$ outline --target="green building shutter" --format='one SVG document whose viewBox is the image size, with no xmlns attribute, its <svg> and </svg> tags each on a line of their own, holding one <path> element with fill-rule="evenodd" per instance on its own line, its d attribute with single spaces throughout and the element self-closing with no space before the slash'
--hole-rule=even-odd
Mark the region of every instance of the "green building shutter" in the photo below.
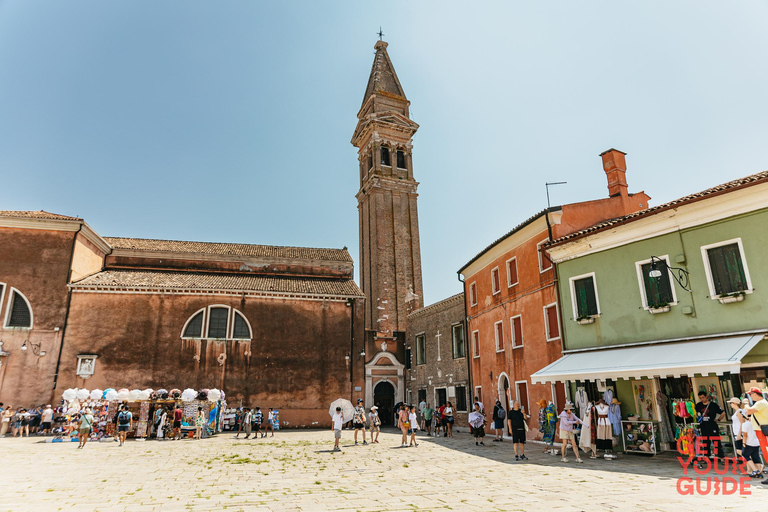
<svg viewBox="0 0 768 512">
<path fill-rule="evenodd" d="M 717 295 L 731 293 L 748 289 L 746 279 L 738 244 L 735 243 L 707 250 L 715 291 Z"/>
<path fill-rule="evenodd" d="M 651 263 L 645 264 L 641 266 L 641 270 L 646 296 L 646 305 L 652 307 L 673 302 L 673 298 L 670 279 L 669 278 L 669 271 L 665 261 L 657 262 L 657 269 L 661 271 L 662 275 L 658 278 L 652 278 L 648 276 L 651 269 Z"/>
<path fill-rule="evenodd" d="M 594 280 L 592 276 L 574 281 L 574 286 L 576 294 L 578 317 L 589 316 L 598 314 L 594 285 Z"/>
</svg>

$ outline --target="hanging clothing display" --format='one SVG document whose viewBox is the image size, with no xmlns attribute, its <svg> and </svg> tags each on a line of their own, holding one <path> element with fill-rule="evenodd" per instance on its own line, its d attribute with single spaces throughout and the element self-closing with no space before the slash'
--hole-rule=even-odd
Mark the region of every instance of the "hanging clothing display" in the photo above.
<svg viewBox="0 0 768 512">
<path fill-rule="evenodd" d="M 610 422 L 612 426 L 614 436 L 618 436 L 622 434 L 621 425 L 621 418 L 622 420 L 620 404 L 617 402 L 615 403 L 611 403 L 608 414 Z"/>
<path fill-rule="evenodd" d="M 656 399 L 659 409 L 660 438 L 662 443 L 672 443 L 674 440 L 674 434 L 671 427 L 670 419 L 667 412 L 668 410 L 668 403 L 669 401 L 667 396 L 659 390 L 656 395 Z"/>
<path fill-rule="evenodd" d="M 612 389 L 608 388 L 604 393 L 603 395 L 603 399 L 605 403 L 610 405 L 611 404 L 614 397 L 614 393 Z"/>
<path fill-rule="evenodd" d="M 540 428 L 543 434 L 543 441 L 547 444 L 552 445 L 554 441 L 555 427 L 558 420 L 557 414 L 553 403 L 550 402 L 547 406 L 545 412 L 545 421 Z"/>
<path fill-rule="evenodd" d="M 577 408 L 579 412 L 580 420 L 581 418 L 583 422 L 584 415 L 587 408 L 588 401 L 588 397 L 586 392 L 583 387 L 579 387 L 575 393 L 574 404 Z"/>
<path fill-rule="evenodd" d="M 594 453 L 596 449 L 592 439 L 593 435 L 592 422 L 592 417 L 594 412 L 594 408 L 590 402 L 585 407 L 584 411 L 583 422 L 579 443 L 579 448 L 586 452 L 590 451 Z"/>
<path fill-rule="evenodd" d="M 612 427 L 608 417 L 610 409 L 608 405 L 600 403 L 595 408 L 597 415 L 597 434 L 596 445 L 597 449 L 606 450 L 612 450 L 613 446 L 613 427 Z"/>
</svg>

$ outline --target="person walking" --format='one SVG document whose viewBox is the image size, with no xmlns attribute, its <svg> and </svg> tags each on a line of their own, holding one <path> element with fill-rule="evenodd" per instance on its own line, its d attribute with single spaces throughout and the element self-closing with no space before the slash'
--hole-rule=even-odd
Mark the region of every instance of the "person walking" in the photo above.
<svg viewBox="0 0 768 512">
<path fill-rule="evenodd" d="M 513 447 L 515 454 L 515 461 L 522 460 L 528 460 L 524 453 L 524 451 L 526 440 L 526 422 L 530 417 L 521 409 L 519 401 L 514 401 L 512 410 L 509 412 L 508 423 L 509 430 L 512 435 L 513 441 Z"/>
<path fill-rule="evenodd" d="M 485 415 L 478 402 L 473 402 L 473 411 L 468 419 L 471 427 L 471 432 L 475 440 L 476 446 L 485 446 L 483 440 L 485 436 L 484 423 L 485 425 Z"/>
<path fill-rule="evenodd" d="M 717 422 L 722 420 L 724 416 L 724 412 L 718 404 L 712 401 L 706 391 L 699 391 L 698 395 L 699 401 L 695 407 L 699 422 L 699 428 L 704 446 L 706 450 L 704 457 L 717 458 L 724 458 L 724 454 L 718 426 Z M 699 468 L 703 470 L 706 466 L 704 462 L 700 461 Z M 715 451 L 713 454 L 712 445 L 715 444 Z"/>
<path fill-rule="evenodd" d="M 579 455 L 578 447 L 577 447 L 575 439 L 574 428 L 575 423 L 582 424 L 582 421 L 572 412 L 574 408 L 573 404 L 567 403 L 559 416 L 560 422 L 560 426 L 559 435 L 562 441 L 562 447 L 561 462 L 568 462 L 567 456 L 567 449 L 569 442 L 572 447 L 578 463 L 582 463 L 583 462 Z"/>
<path fill-rule="evenodd" d="M 410 428 L 409 432 L 410 434 L 410 439 L 409 446 L 419 447 L 416 441 L 416 432 L 418 429 L 418 418 L 416 410 L 416 406 L 410 406 L 409 419 Z"/>
<path fill-rule="evenodd" d="M 447 430 L 447 437 L 453 438 L 452 428 L 454 423 L 454 411 L 451 402 L 447 402 L 446 407 L 444 410 L 446 424 Z"/>
<path fill-rule="evenodd" d="M 401 447 L 407 447 L 408 434 L 408 430 L 410 429 L 409 419 L 409 415 L 404 404 L 400 404 L 398 411 L 398 423 L 397 425 L 400 429 L 402 433 Z"/>
<path fill-rule="evenodd" d="M 357 404 L 354 410 L 353 420 L 354 436 L 355 445 L 359 444 L 358 443 L 358 432 L 362 430 L 362 444 L 367 446 L 365 425 L 366 419 L 365 409 L 364 408 L 362 399 L 358 399 Z"/>
<path fill-rule="evenodd" d="M 378 439 L 380 431 L 381 426 L 381 422 L 380 418 L 378 414 L 378 407 L 374 405 L 371 409 L 369 415 L 370 433 L 371 439 L 371 443 L 379 443 Z M 375 434 L 375 440 L 374 437 L 374 432 Z"/>
<path fill-rule="evenodd" d="M 332 430 L 334 433 L 334 445 L 333 452 L 341 451 L 340 444 L 341 435 L 344 421 L 341 407 L 336 407 L 335 412 L 332 417 Z"/>
<path fill-rule="evenodd" d="M 79 443 L 78 449 L 84 447 L 92 431 L 92 427 L 94 419 L 90 409 L 86 408 L 80 418 L 78 433 Z"/>
<path fill-rule="evenodd" d="M 2 414 L 2 423 L 0 426 L 0 437 L 4 437 L 11 426 L 11 420 L 14 415 L 14 410 L 11 405 L 7 405 L 4 410 Z"/>
<path fill-rule="evenodd" d="M 427 430 L 426 429 L 426 421 L 425 417 L 424 412 L 427 406 L 426 400 L 422 399 L 419 403 L 419 411 L 420 419 L 419 428 L 423 431 Z"/>
<path fill-rule="evenodd" d="M 167 409 L 164 407 L 160 407 L 160 416 L 157 427 L 157 433 L 156 438 L 159 440 L 165 440 L 165 432 L 164 432 L 167 422 Z"/>
<path fill-rule="evenodd" d="M 262 437 L 266 437 L 267 429 L 271 432 L 270 437 L 274 437 L 274 419 L 273 408 L 270 407 L 268 411 L 266 426 L 263 433 Z"/>
<path fill-rule="evenodd" d="M 50 434 L 52 430 L 52 424 L 54 415 L 54 411 L 49 403 L 42 412 L 41 417 L 41 426 L 44 434 Z"/>
<path fill-rule="evenodd" d="M 736 397 L 732 397 L 728 402 L 733 412 L 731 417 L 732 425 L 732 431 L 736 453 L 737 456 L 742 456 L 743 447 L 742 424 L 747 421 L 742 405 L 742 401 Z"/>
<path fill-rule="evenodd" d="M 765 399 L 761 389 L 755 387 L 751 387 L 748 393 L 753 405 L 745 407 L 745 412 L 751 415 L 750 422 L 757 438 L 765 461 L 768 462 L 768 403 Z M 768 479 L 764 479 L 760 484 L 768 485 Z"/>
<path fill-rule="evenodd" d="M 195 420 L 195 439 L 202 439 L 202 430 L 205 424 L 205 417 L 203 413 L 202 407 L 198 407 L 198 411 Z"/>
<path fill-rule="evenodd" d="M 132 428 L 132 413 L 129 411 L 127 406 L 123 405 L 120 411 L 117 416 L 118 435 L 119 441 L 119 446 L 123 446 L 126 440 L 128 431 Z"/>
<path fill-rule="evenodd" d="M 173 420 L 174 440 L 181 440 L 181 428 L 182 424 L 183 414 L 180 403 L 176 402 L 175 407 L 173 414 Z"/>
<path fill-rule="evenodd" d="M 245 408 L 245 413 L 243 418 L 243 422 L 245 427 L 245 433 L 246 431 L 245 439 L 249 438 L 252 432 L 252 413 L 250 408 Z"/>
<path fill-rule="evenodd" d="M 25 437 L 23 436 L 29 437 L 29 431 L 31 419 L 31 415 L 27 409 L 23 409 L 21 416 L 21 437 Z"/>
<path fill-rule="evenodd" d="M 29 409 L 30 417 L 30 424 L 29 422 L 30 429 L 30 433 L 37 435 L 38 433 L 41 422 L 41 417 L 42 409 L 38 406 L 34 405 Z"/>
<path fill-rule="evenodd" d="M 432 425 L 434 410 L 427 402 L 424 412 L 424 421 L 428 437 L 431 434 L 432 430 Z"/>
<path fill-rule="evenodd" d="M 266 436 L 266 428 L 262 432 L 263 414 L 260 409 L 260 407 L 256 407 L 255 413 L 252 413 L 252 418 L 254 433 L 254 439 L 260 438 Z"/>
<path fill-rule="evenodd" d="M 504 421 L 506 416 L 506 412 L 501 403 L 500 400 L 497 400 L 494 408 L 492 417 L 494 425 L 495 437 L 493 441 L 496 442 L 503 442 L 504 426 Z"/>
<path fill-rule="evenodd" d="M 239 436 L 243 429 L 244 410 L 241 408 L 237 408 L 235 415 L 235 429 L 237 432 L 235 438 L 239 438 Z"/>
</svg>

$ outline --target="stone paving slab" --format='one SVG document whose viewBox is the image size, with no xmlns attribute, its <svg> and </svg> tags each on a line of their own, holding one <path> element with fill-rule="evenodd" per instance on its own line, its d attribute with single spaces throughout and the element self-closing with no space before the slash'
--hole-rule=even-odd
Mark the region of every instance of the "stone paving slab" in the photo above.
<svg viewBox="0 0 768 512">
<path fill-rule="evenodd" d="M 88 443 L 84 450 L 77 450 L 77 443 L 44 443 L 41 438 L 0 438 L 0 511 L 157 511 L 161 510 L 308 511 L 338 510 L 368 512 L 430 510 L 493 511 L 534 510 L 538 511 L 697 510 L 763 510 L 768 502 L 768 488 L 753 480 L 750 496 L 679 495 L 676 485 L 683 472 L 673 456 L 648 457 L 627 455 L 613 461 L 584 459 L 584 464 L 559 462 L 559 457 L 543 454 L 540 444 L 527 445 L 528 462 L 515 462 L 511 443 L 488 443 L 487 447 L 476 447 L 469 434 L 457 434 L 454 439 L 419 437 L 419 447 L 399 448 L 400 434 L 383 431 L 379 444 L 364 446 L 351 444 L 352 432 L 343 432 L 343 452 L 332 454 L 332 432 L 324 431 L 281 431 L 274 437 L 248 441 L 228 433 L 202 440 L 127 442 L 123 448 L 112 442 Z"/>
</svg>

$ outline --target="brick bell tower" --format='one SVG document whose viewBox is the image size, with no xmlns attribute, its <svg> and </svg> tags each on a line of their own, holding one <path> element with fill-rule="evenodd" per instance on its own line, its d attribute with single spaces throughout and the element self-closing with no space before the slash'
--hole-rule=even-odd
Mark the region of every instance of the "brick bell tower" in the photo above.
<svg viewBox="0 0 768 512">
<path fill-rule="evenodd" d="M 361 286 L 366 296 L 365 327 L 373 335 L 376 351 L 401 352 L 407 323 L 407 314 L 422 306 L 422 281 L 417 206 L 417 183 L 414 179 L 412 163 L 412 138 L 419 126 L 409 118 L 409 102 L 406 97 L 387 52 L 387 43 L 380 40 L 375 43 L 375 56 L 362 105 L 357 115 L 359 120 L 351 142 L 358 149 L 360 189 L 357 193 L 360 229 L 360 260 Z M 382 341 L 390 340 L 389 349 L 381 349 Z"/>
</svg>

